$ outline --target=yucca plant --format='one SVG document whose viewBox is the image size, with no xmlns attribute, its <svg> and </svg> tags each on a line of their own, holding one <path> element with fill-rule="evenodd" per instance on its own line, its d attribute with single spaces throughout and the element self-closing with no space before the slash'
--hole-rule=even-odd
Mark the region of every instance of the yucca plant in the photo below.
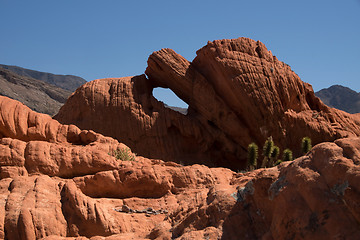
<svg viewBox="0 0 360 240">
<path fill-rule="evenodd" d="M 271 156 L 272 150 L 273 152 L 274 143 L 271 135 L 265 142 L 264 146 L 263 147 L 263 155 L 264 157 L 261 167 L 266 167 L 267 163 Z"/>
<path fill-rule="evenodd" d="M 285 149 L 283 152 L 283 160 L 282 160 L 283 162 L 288 161 L 292 161 L 293 159 L 292 151 L 289 149 Z"/>
<path fill-rule="evenodd" d="M 308 153 L 311 149 L 312 148 L 311 139 L 308 137 L 304 137 L 301 142 L 301 150 L 303 154 L 304 155 Z"/>
<path fill-rule="evenodd" d="M 258 155 L 258 146 L 254 143 L 252 143 L 248 145 L 248 169 L 252 171 L 253 170 L 256 168 Z"/>
</svg>

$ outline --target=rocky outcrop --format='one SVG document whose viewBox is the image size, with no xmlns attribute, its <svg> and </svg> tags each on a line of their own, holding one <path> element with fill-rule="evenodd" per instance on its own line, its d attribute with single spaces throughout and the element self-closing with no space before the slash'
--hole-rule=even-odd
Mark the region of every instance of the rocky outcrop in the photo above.
<svg viewBox="0 0 360 240">
<path fill-rule="evenodd" d="M 333 143 L 323 143 L 315 146 L 309 154 L 294 161 L 282 164 L 277 168 L 257 170 L 257 174 L 242 187 L 238 188 L 238 202 L 232 209 L 233 217 L 229 217 L 223 227 L 223 239 L 233 239 L 233 234 L 240 236 L 248 235 L 250 239 L 330 239 L 338 237 L 346 239 L 356 239 L 358 235 L 359 214 L 358 209 L 359 189 L 356 185 L 359 180 L 359 156 L 360 138 L 355 138 L 337 140 Z M 237 227 L 231 223 L 238 222 Z M 238 227 L 240 225 L 245 228 Z"/>
<path fill-rule="evenodd" d="M 347 138 L 317 145 L 307 155 L 290 162 L 285 162 L 274 168 L 260 169 L 250 172 L 237 173 L 225 168 L 212 168 L 202 165 L 183 166 L 175 163 L 136 156 L 134 161 L 124 161 L 116 159 L 110 154 L 114 149 L 127 147 L 117 141 L 91 131 L 81 130 L 72 125 L 62 125 L 48 116 L 34 112 L 19 102 L 0 96 L 0 239 L 94 239 L 280 239 L 355 239 L 359 236 L 360 212 L 359 200 L 360 196 L 360 138 Z"/>
<path fill-rule="evenodd" d="M 289 66 L 278 60 L 261 42 L 243 38 L 228 40 L 217 40 L 209 43 L 197 52 L 196 58 L 191 63 L 170 49 L 163 49 L 154 53 L 149 57 L 146 75 L 125 78 L 96 80 L 83 85 L 71 96 L 54 118 L 65 124 L 74 124 L 83 129 L 89 129 L 115 138 L 131 147 L 137 153 L 147 157 L 180 162 L 185 164 L 202 163 L 212 166 L 222 166 L 236 170 L 245 168 L 247 147 L 249 143 L 254 142 L 261 146 L 270 135 L 281 148 L 291 148 L 294 152 L 295 156 L 299 155 L 300 140 L 305 136 L 309 136 L 314 144 L 346 137 L 354 137 L 360 134 L 360 117 L 330 108 L 321 102 L 314 94 L 311 85 L 302 82 Z M 167 108 L 153 97 L 152 90 L 157 87 L 169 88 L 190 106 L 185 116 Z"/>
<path fill-rule="evenodd" d="M 5 97 L 0 97 L 0 175 L 2 178 L 15 176 L 19 175 L 26 176 L 30 174 L 44 174 L 50 176 L 56 176 L 65 178 L 94 173 L 103 170 L 115 169 L 117 166 L 117 161 L 107 153 L 112 153 L 115 149 L 127 147 L 114 140 L 103 136 L 92 131 L 82 130 L 73 125 L 62 125 L 47 115 L 34 112 L 19 102 Z"/>
<path fill-rule="evenodd" d="M 66 102 L 67 98 L 71 95 L 70 91 L 60 88 L 39 80 L 33 78 L 21 76 L 10 71 L 0 67 L 0 95 L 12 98 L 19 101 L 23 103 L 35 111 L 48 114 L 51 116 L 55 115 L 59 110 L 62 105 Z"/>
<path fill-rule="evenodd" d="M 72 122 L 83 129 L 94 129 L 94 131 L 101 130 L 105 135 L 113 137 L 120 136 L 133 151 L 141 155 L 154 158 L 178 161 L 187 164 L 194 160 L 192 157 L 198 155 L 196 160 L 201 159 L 201 163 L 214 164 L 209 161 L 211 152 L 205 152 L 210 147 L 206 141 L 212 137 L 204 127 L 195 119 L 190 118 L 178 112 L 165 107 L 163 103 L 157 101 L 152 95 L 152 87 L 146 76 L 142 76 L 121 78 L 122 79 L 108 79 L 91 81 L 78 89 L 70 98 L 66 105 L 55 118 L 63 122 Z M 71 117 L 67 112 L 71 111 Z M 217 151 L 215 147 L 213 151 Z"/>
</svg>

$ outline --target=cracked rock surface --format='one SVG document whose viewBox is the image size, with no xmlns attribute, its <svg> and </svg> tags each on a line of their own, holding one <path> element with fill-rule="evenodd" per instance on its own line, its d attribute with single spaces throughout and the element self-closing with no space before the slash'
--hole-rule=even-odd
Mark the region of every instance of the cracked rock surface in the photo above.
<svg viewBox="0 0 360 240">
<path fill-rule="evenodd" d="M 194 60 L 191 63 L 171 49 L 164 49 L 152 53 L 149 57 L 145 75 L 130 77 L 93 80 L 83 85 L 71 96 L 54 118 L 65 124 L 74 124 L 82 129 L 90 129 L 123 142 L 139 155 L 150 158 L 154 158 L 186 164 L 196 163 L 229 168 L 235 171 L 245 169 L 247 148 L 252 141 L 261 146 L 270 135 L 281 149 L 292 148 L 295 155 L 300 155 L 299 145 L 302 138 L 308 135 L 314 144 L 346 137 L 360 136 L 360 120 L 358 115 L 353 115 L 328 107 L 316 97 L 310 84 L 303 82 L 295 72 L 286 64 L 278 60 L 261 42 L 245 38 L 233 39 L 217 40 L 210 42 L 198 51 Z M 169 88 L 190 106 L 186 115 L 174 111 L 155 99 L 152 92 L 155 87 Z"/>
<path fill-rule="evenodd" d="M 168 48 L 154 53 L 149 58 L 146 75 L 116 79 L 97 80 L 87 83 L 74 93 L 57 117 L 70 125 L 62 124 L 47 115 L 34 112 L 19 102 L 0 96 L 0 239 L 94 240 L 131 239 L 275 239 L 357 239 L 360 235 L 360 160 L 359 116 L 348 114 L 328 107 L 314 96 L 310 85 L 303 83 L 287 65 L 279 61 L 259 42 L 242 38 L 210 42 L 197 53 L 197 57 L 191 63 Z M 247 146 L 250 140 L 261 144 L 271 134 L 275 142 L 283 147 L 287 144 L 298 146 L 297 141 L 305 135 L 312 137 L 315 146 L 307 155 L 271 168 L 263 168 L 248 172 L 235 172 L 220 165 L 242 170 Z M 168 87 L 190 104 L 188 115 L 183 115 L 165 107 L 152 96 L 151 91 L 156 86 Z M 113 156 L 115 150 L 124 150 L 134 157 L 134 161 L 124 161 Z"/>
<path fill-rule="evenodd" d="M 360 186 L 360 138 L 348 138 L 316 145 L 307 155 L 290 162 L 283 163 L 276 167 L 244 173 L 237 173 L 225 168 L 212 168 L 202 165 L 183 166 L 175 163 L 135 156 L 135 161 L 124 161 L 116 159 L 108 153 L 115 149 L 127 147 L 117 141 L 88 130 L 79 130 L 76 126 L 62 125 L 45 115 L 34 112 L 19 102 L 0 96 L 0 239 L 46 239 L 51 240 L 72 239 L 248 239 L 331 239 L 338 237 L 345 239 L 356 239 L 360 233 Z"/>
</svg>

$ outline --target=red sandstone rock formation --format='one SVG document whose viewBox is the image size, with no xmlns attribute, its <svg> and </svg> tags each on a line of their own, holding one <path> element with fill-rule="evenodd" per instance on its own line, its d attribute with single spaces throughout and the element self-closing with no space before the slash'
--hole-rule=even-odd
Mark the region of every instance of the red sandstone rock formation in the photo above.
<svg viewBox="0 0 360 240">
<path fill-rule="evenodd" d="M 113 149 L 127 147 L 115 140 L 90 131 L 82 131 L 74 126 L 62 125 L 43 114 L 36 113 L 20 103 L 5 97 L 0 98 L 0 239 L 45 239 L 49 240 L 76 239 L 254 239 L 357 239 L 360 234 L 360 186 L 360 138 L 348 138 L 317 145 L 305 156 L 272 168 L 243 173 L 236 173 L 224 168 L 210 168 L 203 165 L 182 166 L 175 163 L 136 157 L 134 161 L 120 161 L 109 155 Z"/>
<path fill-rule="evenodd" d="M 188 164 L 193 163 L 203 163 L 209 166 L 225 166 L 235 170 L 245 168 L 247 145 L 253 141 L 261 146 L 270 135 L 282 149 L 291 148 L 298 156 L 300 141 L 304 136 L 308 136 L 316 143 L 360 135 L 360 121 L 358 117 L 326 106 L 315 96 L 311 86 L 301 81 L 288 65 L 279 61 L 261 42 L 243 38 L 228 40 L 219 40 L 209 43 L 197 52 L 197 56 L 191 63 L 170 49 L 163 49 L 154 53 L 149 57 L 146 75 L 125 78 L 96 80 L 85 84 L 71 96 L 55 118 L 65 124 L 74 124 L 83 129 L 89 129 L 117 139 L 129 146 L 137 153 L 143 156 Z M 182 115 L 165 107 L 151 95 L 154 87 L 168 87 L 189 105 L 188 115 Z"/>
<path fill-rule="evenodd" d="M 20 102 L 4 97 L 0 97 L 0 177 L 3 178 L 17 176 L 17 175 L 26 176 L 29 174 L 41 173 L 49 176 L 55 176 L 67 178 L 75 176 L 91 174 L 100 171 L 116 169 L 119 163 L 113 157 L 108 154 L 119 148 L 125 148 L 126 146 L 111 138 L 103 136 L 92 131 L 82 130 L 73 125 L 63 125 L 58 122 L 47 115 L 34 112 Z"/>
</svg>

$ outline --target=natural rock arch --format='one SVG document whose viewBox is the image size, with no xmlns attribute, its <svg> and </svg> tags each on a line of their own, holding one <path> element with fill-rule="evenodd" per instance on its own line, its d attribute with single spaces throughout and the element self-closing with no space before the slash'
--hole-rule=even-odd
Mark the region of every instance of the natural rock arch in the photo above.
<svg viewBox="0 0 360 240">
<path fill-rule="evenodd" d="M 291 147 L 296 157 L 300 152 L 300 141 L 305 136 L 309 136 L 315 144 L 325 141 L 330 141 L 347 136 L 358 136 L 360 132 L 360 123 L 358 117 L 328 107 L 316 97 L 310 84 L 302 82 L 298 75 L 286 64 L 280 61 L 260 42 L 245 38 L 226 40 L 215 40 L 197 51 L 197 55 L 193 62 L 188 61 L 171 49 L 163 49 L 150 55 L 145 75 L 114 79 L 100 79 L 85 84 L 73 94 L 54 118 L 65 124 L 73 123 L 83 129 L 90 129 L 115 138 L 130 146 L 135 152 L 146 157 L 188 163 L 200 163 L 212 166 L 222 166 L 236 170 L 245 168 L 248 143 L 254 142 L 261 146 L 269 136 L 272 136 L 276 145 L 283 149 Z M 180 98 L 190 105 L 186 116 L 167 108 L 153 97 L 152 92 L 155 87 L 169 88 Z"/>
</svg>

